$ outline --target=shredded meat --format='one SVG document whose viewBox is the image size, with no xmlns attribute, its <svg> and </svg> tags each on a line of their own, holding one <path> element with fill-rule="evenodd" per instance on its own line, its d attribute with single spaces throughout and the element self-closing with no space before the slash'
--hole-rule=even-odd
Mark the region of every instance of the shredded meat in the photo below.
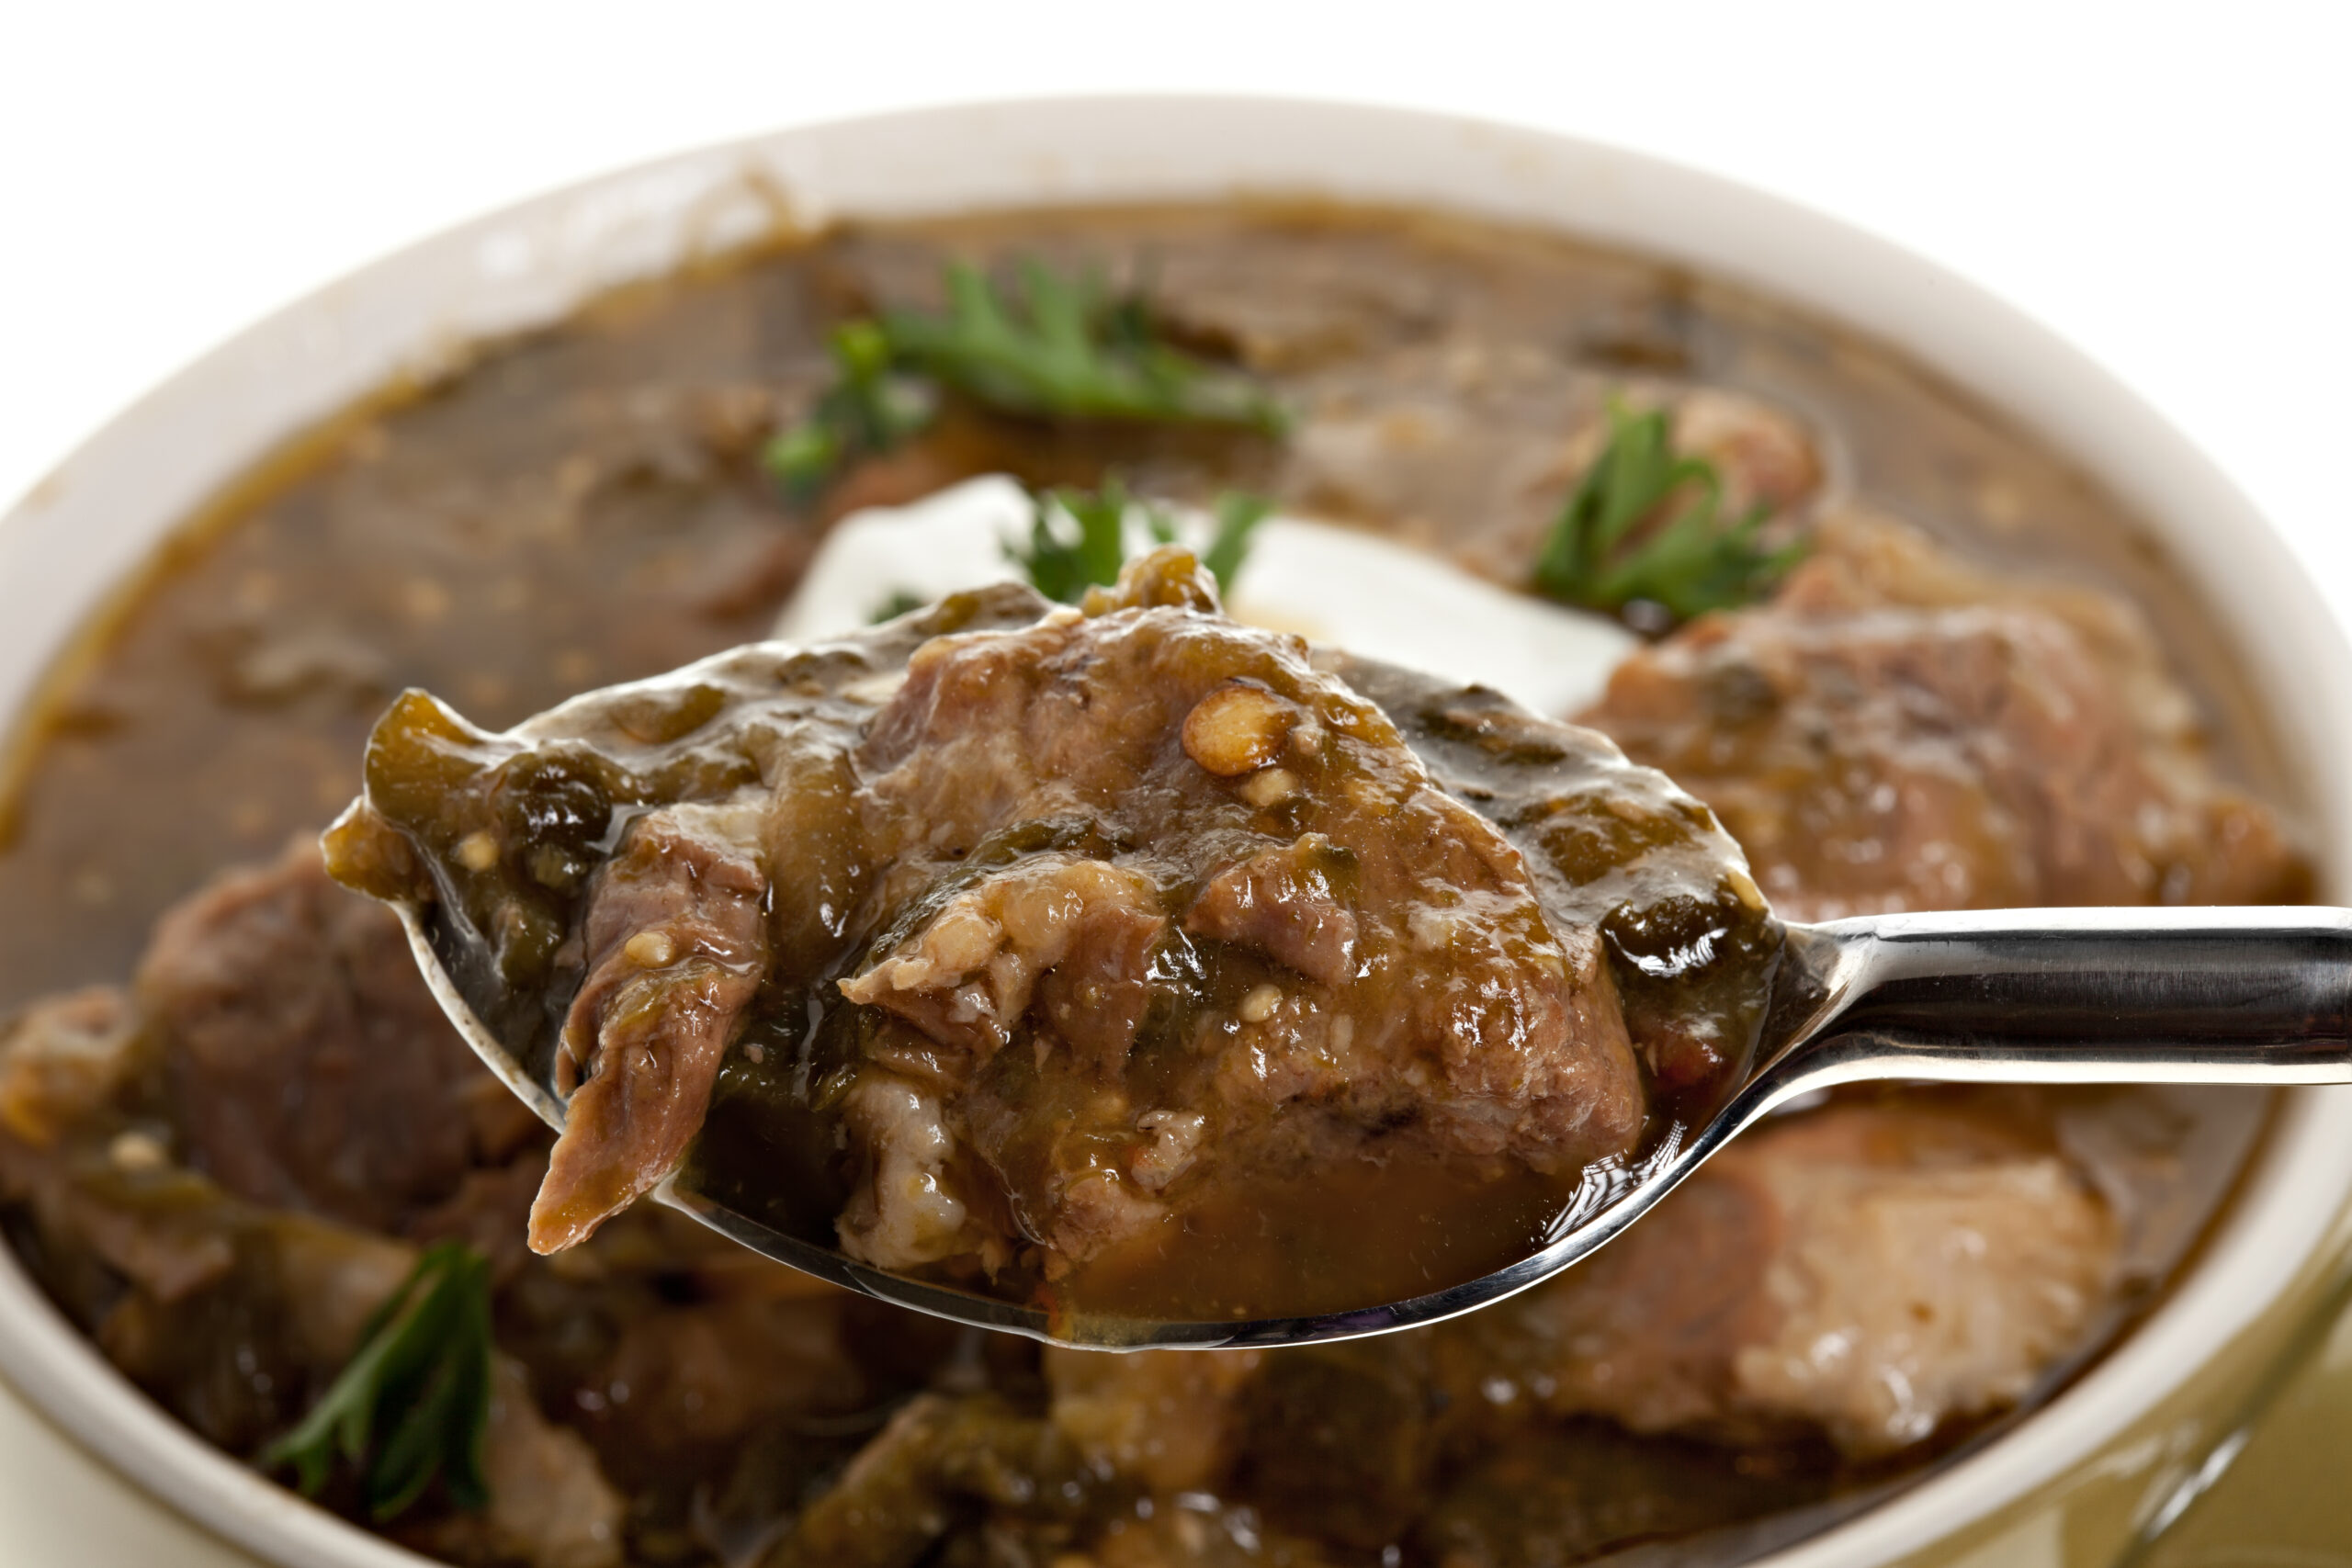
<svg viewBox="0 0 2352 1568">
<path fill-rule="evenodd" d="M 1335 889 L 1333 872 L 1346 863 L 1324 836 L 1306 835 L 1279 849 L 1263 852 L 1211 877 L 1186 919 L 1188 932 L 1256 947 L 1325 986 L 1345 980 L 1355 962 L 1358 923 Z"/>
<path fill-rule="evenodd" d="M 1166 927 L 1156 885 L 1142 874 L 1099 861 L 1047 852 L 956 895 L 914 937 L 838 987 L 847 1000 L 881 1008 L 908 1021 L 931 1041 L 960 1047 L 982 1060 L 1010 1042 L 1035 1001 L 1062 1040 L 1114 1070 L 1131 1046 L 1151 993 L 1148 972 L 1153 948 Z M 1039 986 L 1049 983 L 1053 995 L 1038 997 Z"/>
<path fill-rule="evenodd" d="M 557 1089 L 568 1098 L 566 1120 L 530 1217 L 530 1245 L 543 1254 L 574 1244 L 669 1173 L 695 1131 L 737 1020 L 765 974 L 763 883 L 757 857 L 755 809 L 685 806 L 641 817 L 591 894 L 584 932 L 590 969 L 570 1010 L 558 1057 Z"/>
</svg>

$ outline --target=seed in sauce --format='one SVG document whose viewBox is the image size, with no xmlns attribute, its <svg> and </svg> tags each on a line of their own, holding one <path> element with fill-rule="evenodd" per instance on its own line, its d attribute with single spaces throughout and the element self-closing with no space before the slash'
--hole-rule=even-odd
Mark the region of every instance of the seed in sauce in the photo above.
<svg viewBox="0 0 2352 1568">
<path fill-rule="evenodd" d="M 477 873 L 487 872 L 498 863 L 500 850 L 496 836 L 487 829 L 477 829 L 459 840 L 455 852 L 455 860 L 467 870 Z"/>
<path fill-rule="evenodd" d="M 676 941 L 666 931 L 641 931 L 631 937 L 624 945 L 624 952 L 629 960 L 639 967 L 650 969 L 666 966 L 677 957 Z"/>
<path fill-rule="evenodd" d="M 1261 685 L 1238 681 L 1217 688 L 1198 702 L 1183 721 L 1182 739 L 1185 751 L 1205 771 L 1221 777 L 1232 777 L 1261 768 L 1280 753 L 1284 738 L 1295 720 L 1296 708 Z"/>
<path fill-rule="evenodd" d="M 1238 786 L 1238 794 L 1250 805 L 1261 810 L 1270 809 L 1288 799 L 1296 793 L 1298 786 L 1297 777 L 1288 770 L 1271 766 L 1252 774 Z"/>
</svg>

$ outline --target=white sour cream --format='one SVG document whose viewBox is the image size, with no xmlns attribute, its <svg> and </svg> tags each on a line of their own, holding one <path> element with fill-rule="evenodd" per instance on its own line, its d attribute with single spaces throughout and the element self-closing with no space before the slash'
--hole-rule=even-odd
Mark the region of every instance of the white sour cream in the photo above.
<svg viewBox="0 0 2352 1568">
<path fill-rule="evenodd" d="M 1359 531 L 1277 514 L 1260 525 L 1229 597 L 1229 611 L 1243 621 L 1463 682 L 1484 682 L 1540 713 L 1561 716 L 1598 697 L 1611 671 L 1637 641 L 1613 620 L 1515 593 L 1430 555 Z M 807 642 L 857 630 L 899 593 L 925 603 L 949 592 L 1020 577 L 1007 548 L 1028 538 L 1033 513 L 1027 491 L 1009 478 L 989 477 L 967 481 L 905 507 L 867 509 L 847 516 L 830 533 L 775 628 L 778 638 Z M 1170 508 L 1181 539 L 1196 547 L 1206 544 L 1214 523 L 1202 513 Z M 1139 517 L 1134 517 L 1131 553 L 1148 543 Z"/>
</svg>

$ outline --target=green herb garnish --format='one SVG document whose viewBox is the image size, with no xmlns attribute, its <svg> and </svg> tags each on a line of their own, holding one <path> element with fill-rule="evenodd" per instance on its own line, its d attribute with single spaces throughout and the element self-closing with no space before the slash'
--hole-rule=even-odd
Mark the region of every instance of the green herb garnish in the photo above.
<svg viewBox="0 0 2352 1568">
<path fill-rule="evenodd" d="M 1611 438 L 1573 491 L 1535 563 L 1535 592 L 1566 603 L 1627 615 L 1629 619 L 1654 625 L 1659 616 L 1629 614 L 1635 606 L 1655 605 L 1674 622 L 1749 603 L 1765 595 L 1806 551 L 1802 540 L 1770 548 L 1759 538 L 1770 510 L 1760 503 L 1734 523 L 1719 517 L 1721 481 L 1713 463 L 1675 453 L 1664 411 L 1632 413 L 1612 403 Z M 1678 494 L 1688 498 L 1669 512 Z"/>
<path fill-rule="evenodd" d="M 936 412 L 937 390 L 929 381 L 894 369 L 892 344 L 881 325 L 861 319 L 837 328 L 830 342 L 837 379 L 819 399 L 807 420 L 772 438 L 762 455 L 766 467 L 795 495 L 813 494 L 847 459 L 888 450 L 927 427 Z"/>
<path fill-rule="evenodd" d="M 360 1470 L 363 1500 L 375 1521 L 390 1520 L 413 1505 L 438 1474 L 453 1505 L 477 1510 L 488 1502 L 482 1451 L 490 1406 L 492 1353 L 488 1262 L 462 1243 L 444 1242 L 428 1248 L 407 1278 L 368 1320 L 359 1348 L 302 1423 L 265 1449 L 256 1461 L 265 1471 L 292 1466 L 304 1496 L 319 1494 L 339 1458 Z"/>
<path fill-rule="evenodd" d="M 1152 545 L 1176 542 L 1175 522 L 1159 507 L 1133 499 L 1115 477 L 1097 491 L 1059 489 L 1034 494 L 1030 536 L 1024 545 L 1007 545 L 1006 556 L 1041 593 L 1060 603 L 1078 604 L 1090 587 L 1114 584 L 1129 556 L 1130 522 L 1139 522 Z M 1216 528 L 1201 557 L 1223 592 L 1229 592 L 1257 525 L 1272 512 L 1271 502 L 1253 495 L 1228 491 L 1215 502 Z"/>
<path fill-rule="evenodd" d="M 922 607 L 928 602 L 910 590 L 901 587 L 890 591 L 869 613 L 867 619 L 869 625 L 879 625 Z"/>
<path fill-rule="evenodd" d="M 1200 559 L 1215 577 L 1221 594 L 1229 597 L 1233 584 L 1259 525 L 1272 512 L 1272 502 L 1261 497 L 1243 492 L 1226 492 L 1214 502 L 1216 527 Z"/>
<path fill-rule="evenodd" d="M 1113 583 L 1126 558 L 1126 526 L 1129 500 L 1122 484 L 1114 478 L 1098 492 L 1061 489 L 1034 494 L 1030 537 L 1025 545 L 1006 545 L 1006 556 L 1045 597 L 1066 604 L 1079 603 L 1088 587 Z M 1173 534 L 1164 516 L 1147 507 L 1143 509 L 1146 525 L 1156 541 Z"/>
<path fill-rule="evenodd" d="M 1279 434 L 1286 423 L 1281 409 L 1252 378 L 1185 355 L 1160 341 L 1142 295 L 1112 296 L 1091 276 L 1063 276 L 1031 260 L 1020 265 L 1020 300 L 1002 299 L 983 273 L 967 264 L 952 264 L 946 272 L 948 311 L 944 317 L 909 311 L 886 312 L 881 324 L 899 359 L 997 411 L 1044 417 L 1227 424 Z"/>
<path fill-rule="evenodd" d="M 1033 260 L 1019 265 L 1017 289 L 1001 292 L 978 267 L 957 261 L 945 269 L 946 312 L 893 310 L 844 324 L 831 342 L 837 377 L 806 421 L 772 439 L 763 456 L 769 469 L 797 493 L 808 494 L 851 458 L 888 449 L 926 427 L 935 414 L 941 389 L 952 390 L 998 412 L 1033 418 L 1218 424 L 1278 434 L 1288 423 L 1283 409 L 1253 378 L 1185 354 L 1161 340 L 1141 294 L 1113 295 L 1094 275 L 1061 276 Z"/>
</svg>

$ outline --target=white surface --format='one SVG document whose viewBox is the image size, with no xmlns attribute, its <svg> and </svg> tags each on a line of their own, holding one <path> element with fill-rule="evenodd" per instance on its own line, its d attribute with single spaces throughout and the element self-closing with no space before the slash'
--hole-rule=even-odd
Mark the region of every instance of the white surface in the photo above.
<svg viewBox="0 0 2352 1568">
<path fill-rule="evenodd" d="M 7 1568 L 253 1568 L 251 1557 L 189 1526 L 184 1518 L 100 1464 L 4 1390 L 0 1391 L 0 1564 Z"/>
<path fill-rule="evenodd" d="M 2352 582 L 2352 514 L 2342 476 L 2343 367 L 2352 352 L 2351 6 L 2335 0 L 2256 0 L 2222 7 L 2007 0 L 1927 7 L 1878 3 L 1453 4 L 1437 9 L 1203 0 L 1175 11 L 1006 0 L 851 5 L 418 0 L 394 7 L 212 0 L 203 6 L 16 3 L 0 6 L 0 504 L 25 489 L 66 448 L 163 376 L 284 300 L 420 234 L 533 191 L 661 152 L 796 122 L 975 96 L 1141 88 L 1248 90 L 1379 100 L 1475 113 L 1614 141 L 1695 164 L 1849 218 L 1942 261 L 2049 322 L 2118 371 L 2207 446 L 2334 581 Z"/>
<path fill-rule="evenodd" d="M 1350 529 L 1278 514 L 1261 522 L 1227 599 L 1236 617 L 1371 658 L 1467 682 L 1485 682 L 1541 714 L 1574 713 L 1598 696 L 1611 670 L 1636 643 L 1612 620 L 1541 603 L 1479 580 L 1428 554 Z M 926 602 L 955 591 L 1017 578 L 1006 549 L 1029 538 L 1035 513 L 1028 492 L 1009 478 L 991 476 L 967 481 L 904 507 L 868 509 L 847 517 L 831 532 L 775 626 L 776 637 L 807 642 L 853 632 L 901 591 Z M 1179 538 L 1197 548 L 1204 546 L 1215 525 L 1202 513 L 1171 510 Z M 1140 511 L 1130 508 L 1127 532 L 1130 555 L 1150 545 Z"/>
</svg>

